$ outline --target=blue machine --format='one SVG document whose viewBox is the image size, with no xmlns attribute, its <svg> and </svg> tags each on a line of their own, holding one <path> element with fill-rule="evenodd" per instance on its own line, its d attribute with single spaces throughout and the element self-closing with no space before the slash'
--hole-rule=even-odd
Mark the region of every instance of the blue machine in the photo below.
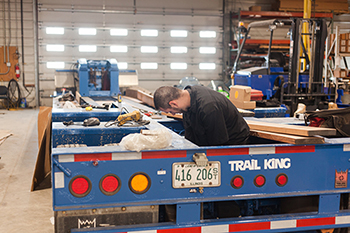
<svg viewBox="0 0 350 233">
<path fill-rule="evenodd" d="M 237 71 L 237 72 L 234 76 L 234 85 L 250 86 L 252 89 L 261 90 L 266 99 L 270 99 L 276 92 L 274 85 L 275 81 L 278 76 L 282 76 L 285 83 L 288 83 L 288 75 L 268 74 L 267 71 L 268 67 L 253 67 L 249 68 Z M 306 88 L 308 85 L 308 80 L 309 76 L 299 74 L 299 84 L 298 88 Z M 274 73 L 279 73 L 277 72 L 283 73 L 283 67 L 270 67 L 270 71 Z"/>
<path fill-rule="evenodd" d="M 79 59 L 78 61 L 79 87 L 81 96 L 117 96 L 119 93 L 119 80 L 118 82 L 119 75 L 119 71 L 116 59 L 104 60 L 95 60 Z"/>
</svg>

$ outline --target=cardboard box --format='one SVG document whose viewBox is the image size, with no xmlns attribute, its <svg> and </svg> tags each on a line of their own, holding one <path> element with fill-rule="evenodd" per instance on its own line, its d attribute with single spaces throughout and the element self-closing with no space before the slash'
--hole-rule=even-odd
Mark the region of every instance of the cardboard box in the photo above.
<svg viewBox="0 0 350 233">
<path fill-rule="evenodd" d="M 338 66 L 335 70 L 334 68 L 334 77 L 340 78 L 340 74 L 341 70 Z"/>
<path fill-rule="evenodd" d="M 261 6 L 250 6 L 249 9 L 249 11 L 261 11 Z"/>
<path fill-rule="evenodd" d="M 31 191 L 49 188 L 51 187 L 51 133 L 52 109 L 51 107 L 47 107 L 41 106 L 38 115 L 38 119 L 37 123 L 38 127 L 38 146 L 39 150 L 38 151 L 36 163 L 32 179 Z"/>
<path fill-rule="evenodd" d="M 339 48 L 339 52 L 342 53 L 346 53 L 347 50 L 347 46 L 340 46 Z"/>
<path fill-rule="evenodd" d="M 254 109 L 256 106 L 256 101 L 248 101 L 238 102 L 240 101 L 235 102 L 231 101 L 237 108 L 244 109 Z"/>
<path fill-rule="evenodd" d="M 346 40 L 346 38 L 347 34 L 340 34 L 340 40 Z"/>
<path fill-rule="evenodd" d="M 347 40 L 343 39 L 340 40 L 340 45 L 342 46 L 346 46 L 347 44 Z"/>
<path fill-rule="evenodd" d="M 254 109 L 256 105 L 256 102 L 254 101 L 250 101 L 251 97 L 251 87 L 247 86 L 236 85 L 232 86 L 231 85 L 230 94 L 230 100 L 237 108 L 246 109 Z"/>
<path fill-rule="evenodd" d="M 345 52 L 350 53 L 350 46 L 348 44 L 347 49 L 347 51 Z"/>
<path fill-rule="evenodd" d="M 251 87 L 247 86 L 236 85 L 232 86 L 231 85 L 230 94 L 230 100 L 238 102 L 237 101 L 241 102 L 246 101 L 250 101 L 251 95 Z"/>
<path fill-rule="evenodd" d="M 340 73 L 340 77 L 342 78 L 346 78 L 347 77 L 347 73 L 348 73 L 346 70 L 342 69 Z"/>
<path fill-rule="evenodd" d="M 341 78 L 346 78 L 348 73 L 349 72 L 345 69 L 340 69 L 338 66 L 334 71 L 334 77 Z"/>
</svg>

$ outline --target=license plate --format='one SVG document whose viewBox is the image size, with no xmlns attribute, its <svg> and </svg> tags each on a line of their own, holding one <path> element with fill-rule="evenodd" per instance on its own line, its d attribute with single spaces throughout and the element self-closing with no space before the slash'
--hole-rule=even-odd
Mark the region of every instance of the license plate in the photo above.
<svg viewBox="0 0 350 233">
<path fill-rule="evenodd" d="M 221 167 L 219 161 L 209 161 L 206 166 L 201 167 L 196 165 L 196 163 L 192 162 L 173 163 L 172 168 L 172 172 L 173 188 L 181 188 L 204 187 L 216 187 L 220 186 L 221 182 Z"/>
</svg>

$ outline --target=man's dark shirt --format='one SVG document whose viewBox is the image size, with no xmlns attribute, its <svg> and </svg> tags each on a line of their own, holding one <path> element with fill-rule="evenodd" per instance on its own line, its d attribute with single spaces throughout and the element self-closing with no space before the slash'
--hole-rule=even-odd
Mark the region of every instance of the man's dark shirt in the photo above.
<svg viewBox="0 0 350 233">
<path fill-rule="evenodd" d="M 249 136 L 249 127 L 237 109 L 227 97 L 220 93 L 203 86 L 188 86 L 184 89 L 189 92 L 191 99 L 191 106 L 187 111 L 183 113 L 183 120 L 185 131 L 185 138 L 200 146 L 229 145 L 240 144 L 244 144 Z"/>
</svg>

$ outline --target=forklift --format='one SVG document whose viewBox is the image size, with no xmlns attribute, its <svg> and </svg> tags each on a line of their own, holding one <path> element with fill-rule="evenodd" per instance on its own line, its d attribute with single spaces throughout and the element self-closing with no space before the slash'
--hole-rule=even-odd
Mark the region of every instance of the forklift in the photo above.
<svg viewBox="0 0 350 233">
<path fill-rule="evenodd" d="M 311 111 L 313 110 L 327 108 L 329 102 L 335 102 L 335 95 L 336 91 L 334 86 L 331 82 L 327 87 L 323 79 L 323 64 L 325 47 L 325 43 L 327 36 L 327 24 L 325 19 L 316 19 L 295 18 L 291 19 L 276 19 L 254 22 L 248 25 L 244 38 L 235 60 L 232 71 L 232 85 L 241 85 L 250 86 L 254 89 L 261 90 L 266 100 L 273 99 L 278 100 L 280 104 L 286 105 L 292 114 L 296 110 L 299 103 L 305 104 L 307 110 Z M 267 55 L 265 56 L 266 62 L 263 67 L 253 67 L 246 69 L 240 69 L 240 63 L 242 60 L 242 52 L 251 28 L 257 28 L 259 27 L 267 27 L 270 33 L 270 37 Z M 275 56 L 279 54 L 272 51 L 273 32 L 277 29 L 285 26 L 289 26 L 290 45 L 289 54 L 289 65 L 284 67 L 283 55 Z M 307 24 L 308 32 L 302 32 L 303 24 Z"/>
</svg>

